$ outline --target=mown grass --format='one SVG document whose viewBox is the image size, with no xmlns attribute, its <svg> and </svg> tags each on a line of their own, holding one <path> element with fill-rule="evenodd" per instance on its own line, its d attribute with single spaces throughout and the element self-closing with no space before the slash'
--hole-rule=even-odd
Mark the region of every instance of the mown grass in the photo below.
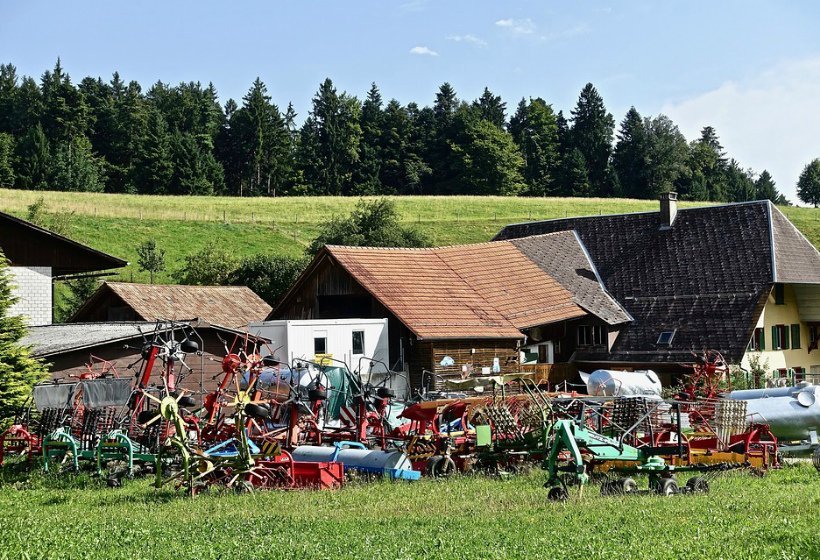
<svg viewBox="0 0 820 560">
<path fill-rule="evenodd" d="M 251 495 L 205 495 L 190 499 L 169 491 L 153 491 L 146 480 L 136 480 L 119 489 L 109 489 L 88 478 L 72 481 L 38 477 L 28 482 L 0 486 L 0 558 L 71 558 L 104 559 L 172 558 L 204 560 L 222 558 L 383 558 L 393 560 L 405 558 L 531 558 L 592 559 L 755 558 L 808 559 L 820 557 L 817 516 L 820 511 L 820 475 L 806 463 L 757 478 L 747 473 L 726 474 L 713 481 L 711 494 L 662 498 L 651 495 L 621 498 L 601 497 L 595 487 L 588 487 L 583 497 L 574 496 L 566 505 L 546 502 L 542 471 L 507 480 L 479 477 L 462 477 L 444 481 L 424 480 L 418 483 L 380 483 L 351 485 L 337 492 L 261 492 Z"/>
<path fill-rule="evenodd" d="M 237 198 L 227 197 L 161 197 L 157 196 L 8 190 L 0 189 L 0 210 L 24 217 L 28 206 L 43 196 L 49 211 L 71 212 L 68 235 L 77 240 L 129 261 L 130 265 L 118 271 L 117 280 L 148 282 L 148 273 L 138 271 L 135 247 L 152 237 L 166 253 L 167 269 L 156 277 L 156 282 L 172 282 L 172 272 L 182 267 L 184 257 L 198 251 L 212 241 L 238 257 L 262 253 L 298 256 L 318 233 L 322 224 L 333 216 L 348 215 L 359 199 L 350 197 Z M 617 199 L 533 198 L 450 196 L 446 197 L 392 197 L 403 222 L 426 234 L 435 246 L 488 241 L 506 224 L 540 219 L 657 210 L 657 201 Z M 820 211 L 810 208 L 785 207 L 781 209 L 815 245 L 820 245 Z M 682 202 L 681 207 L 690 207 L 704 204 Z"/>
</svg>

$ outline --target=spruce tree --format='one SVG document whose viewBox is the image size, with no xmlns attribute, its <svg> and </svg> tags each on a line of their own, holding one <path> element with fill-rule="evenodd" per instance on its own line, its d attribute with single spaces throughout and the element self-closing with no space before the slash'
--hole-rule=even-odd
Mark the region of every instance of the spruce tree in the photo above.
<svg viewBox="0 0 820 560">
<path fill-rule="evenodd" d="M 560 163 L 560 151 L 558 121 L 550 106 L 541 97 L 526 102 L 523 98 L 518 106 L 515 114 L 510 120 L 509 130 L 520 151 L 524 161 L 523 176 L 527 186 L 526 194 L 533 196 L 545 196 L 557 194 Z"/>
<path fill-rule="evenodd" d="M 621 123 L 612 159 L 613 168 L 617 176 L 620 188 L 619 195 L 629 198 L 651 198 L 648 186 L 647 170 L 648 158 L 648 140 L 643 119 L 635 107 L 631 107 Z"/>
<path fill-rule="evenodd" d="M 0 427 L 14 417 L 29 397 L 34 384 L 47 378 L 48 374 L 44 364 L 31 356 L 29 348 L 20 345 L 20 341 L 26 333 L 26 329 L 23 317 L 9 315 L 11 307 L 17 300 L 13 293 L 11 279 L 8 272 L 8 262 L 0 250 Z"/>
<path fill-rule="evenodd" d="M 503 102 L 500 96 L 495 96 L 486 86 L 481 96 L 473 102 L 472 106 L 477 111 L 480 118 L 489 122 L 500 128 L 504 128 L 506 121 L 506 103 Z"/>
<path fill-rule="evenodd" d="M 770 173 L 766 170 L 764 170 L 755 182 L 755 198 L 758 200 L 769 200 L 775 203 L 778 203 L 782 195 L 777 191 L 775 183 Z"/>
<path fill-rule="evenodd" d="M 12 188 L 15 183 L 15 175 L 13 165 L 14 139 L 12 135 L 4 132 L 0 132 L 0 188 Z"/>
<path fill-rule="evenodd" d="M 607 112 L 601 96 L 592 84 L 588 83 L 581 92 L 576 106 L 572 111 L 572 126 L 570 135 L 572 147 L 580 152 L 586 162 L 588 178 L 593 194 L 599 196 L 613 196 L 613 192 L 609 166 L 615 122 L 611 114 Z"/>
</svg>

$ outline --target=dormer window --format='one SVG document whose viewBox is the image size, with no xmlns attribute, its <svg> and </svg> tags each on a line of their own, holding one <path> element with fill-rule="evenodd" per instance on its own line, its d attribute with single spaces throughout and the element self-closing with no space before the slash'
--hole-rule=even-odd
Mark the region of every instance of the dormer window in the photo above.
<svg viewBox="0 0 820 560">
<path fill-rule="evenodd" d="M 675 334 L 676 330 L 666 331 L 661 332 L 658 339 L 656 344 L 659 346 L 670 346 Z"/>
</svg>

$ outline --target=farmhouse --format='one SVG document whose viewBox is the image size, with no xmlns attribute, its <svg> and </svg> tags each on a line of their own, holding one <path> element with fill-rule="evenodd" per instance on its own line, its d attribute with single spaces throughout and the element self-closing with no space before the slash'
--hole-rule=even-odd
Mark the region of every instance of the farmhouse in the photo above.
<svg viewBox="0 0 820 560">
<path fill-rule="evenodd" d="M 544 234 L 575 231 L 590 257 L 605 287 L 634 319 L 623 327 L 610 348 L 579 348 L 573 359 L 581 368 L 650 368 L 670 374 L 686 372 L 685 364 L 693 362 L 693 354 L 707 349 L 719 350 L 728 362 L 737 363 L 748 369 L 757 364 L 771 375 L 799 380 L 809 374 L 820 375 L 820 353 L 817 349 L 820 332 L 820 253 L 772 203 L 763 201 L 678 210 L 675 192 L 662 196 L 660 211 L 539 221 L 506 226 L 494 239 L 528 241 L 538 245 Z"/>
<path fill-rule="evenodd" d="M 167 340 L 173 334 L 177 340 L 182 340 L 188 333 L 180 331 L 179 324 L 148 322 L 101 322 L 97 323 L 70 323 L 31 327 L 21 343 L 32 348 L 32 355 L 47 362 L 53 379 L 58 380 L 82 375 L 90 371 L 132 378 L 142 363 L 142 348 L 145 341 L 151 339 L 155 332 L 161 333 Z M 184 322 L 186 326 L 192 327 L 198 335 L 195 339 L 200 346 L 201 356 L 191 355 L 185 358 L 187 364 L 194 372 L 184 378 L 180 386 L 197 393 L 214 390 L 227 344 L 229 348 L 237 348 L 247 340 L 265 342 L 265 338 L 248 335 L 239 330 L 196 320 Z"/>
<path fill-rule="evenodd" d="M 576 376 L 569 360 L 578 347 L 593 347 L 605 352 L 631 317 L 607 292 L 576 235 L 572 231 L 542 236 L 536 244 L 529 240 L 505 241 L 424 249 L 368 248 L 325 246 L 271 313 L 268 319 L 388 318 L 389 352 L 391 368 L 408 371 L 413 388 L 440 386 L 447 380 L 456 381 L 477 374 L 537 374 L 553 383 Z"/>
<path fill-rule="evenodd" d="M 260 321 L 270 313 L 271 307 L 250 289 L 244 286 L 155 285 L 117 282 L 104 282 L 89 299 L 68 321 L 74 323 L 87 322 L 139 321 L 200 319 L 206 322 L 236 328 L 246 326 L 251 321 Z"/>
<path fill-rule="evenodd" d="M 24 316 L 28 325 L 46 325 L 52 323 L 53 297 L 53 281 L 70 279 L 86 275 L 100 275 L 102 271 L 123 267 L 127 262 L 0 211 L 0 248 L 10 263 L 11 278 L 18 301 L 10 310 L 10 314 Z"/>
</svg>

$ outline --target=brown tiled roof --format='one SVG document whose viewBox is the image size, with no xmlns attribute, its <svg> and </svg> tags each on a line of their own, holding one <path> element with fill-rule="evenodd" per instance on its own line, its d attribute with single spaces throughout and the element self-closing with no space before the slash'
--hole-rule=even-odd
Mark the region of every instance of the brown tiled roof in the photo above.
<svg viewBox="0 0 820 560">
<path fill-rule="evenodd" d="M 210 323 L 232 327 L 246 326 L 250 321 L 262 321 L 271 310 L 270 306 L 250 289 L 243 286 L 156 285 L 116 282 L 104 282 L 84 307 L 92 304 L 97 295 L 109 290 L 121 298 L 142 320 L 151 321 L 159 319 L 174 319 L 178 320 L 198 318 Z"/>
<path fill-rule="evenodd" d="M 371 248 L 328 246 L 326 251 L 369 292 L 420 338 L 522 338 L 521 328 L 587 315 L 573 300 L 572 295 L 553 278 L 530 260 L 510 242 L 487 243 L 427 249 Z"/>
</svg>

